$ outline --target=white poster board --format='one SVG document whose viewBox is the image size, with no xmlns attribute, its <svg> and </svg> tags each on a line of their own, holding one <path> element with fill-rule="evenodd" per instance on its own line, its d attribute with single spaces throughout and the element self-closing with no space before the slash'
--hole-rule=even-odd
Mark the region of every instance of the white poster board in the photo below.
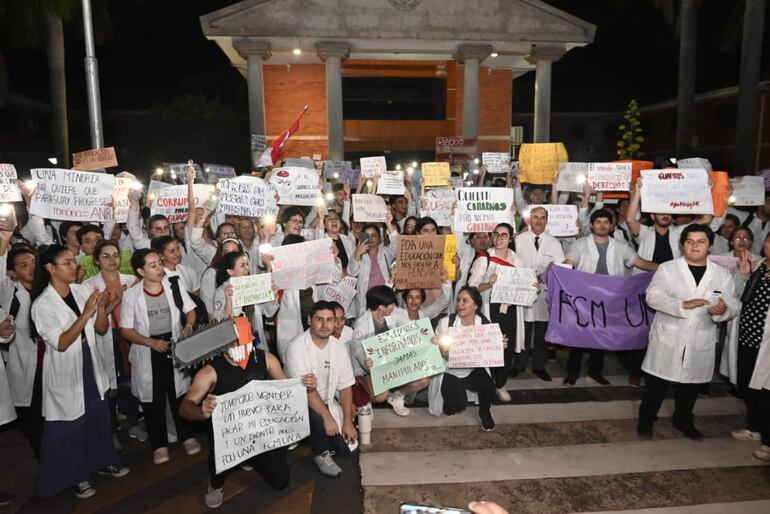
<svg viewBox="0 0 770 514">
<path fill-rule="evenodd" d="M 233 287 L 233 308 L 257 304 L 272 301 L 275 297 L 272 287 L 272 273 L 262 273 L 260 274 L 243 276 L 230 278 L 230 283 Z"/>
<path fill-rule="evenodd" d="M 217 405 L 212 414 L 212 424 L 214 443 L 215 469 L 218 474 L 262 453 L 298 442 L 310 435 L 308 412 L 307 391 L 299 379 L 252 381 L 235 391 L 217 396 Z"/>
<path fill-rule="evenodd" d="M 135 178 L 125 177 L 119 177 L 115 176 L 115 186 L 112 197 L 114 203 L 113 218 L 116 223 L 126 223 L 130 204 L 129 193 L 132 185 L 135 181 Z"/>
<path fill-rule="evenodd" d="M 275 247 L 266 252 L 273 255 L 272 270 L 273 280 L 280 289 L 305 289 L 314 285 L 331 282 L 335 266 L 335 260 L 331 249 L 333 242 L 330 238 L 316 240 L 283 246 Z"/>
<path fill-rule="evenodd" d="M 341 282 L 334 282 L 327 284 L 323 291 L 323 296 L 326 301 L 335 301 L 342 305 L 343 309 L 347 312 L 357 292 L 356 286 L 357 284 L 357 278 L 349 275 L 346 275 Z"/>
<path fill-rule="evenodd" d="M 504 365 L 503 353 L 504 349 L 503 336 L 498 323 L 457 327 L 449 327 L 448 334 L 451 340 L 447 368 L 472 368 L 499 367 Z"/>
<path fill-rule="evenodd" d="M 641 204 L 643 212 L 652 213 L 687 214 L 713 214 L 712 194 L 708 175 L 705 169 L 670 169 L 668 170 L 641 170 L 641 177 L 643 184 L 641 192 Z"/>
<path fill-rule="evenodd" d="M 340 161 L 328 160 L 323 163 L 323 175 L 326 180 L 333 180 L 342 183 L 347 171 L 352 169 L 352 163 L 349 161 Z"/>
<path fill-rule="evenodd" d="M 17 179 L 17 174 L 14 164 L 0 163 L 0 202 L 14 202 L 23 201 L 19 190 L 16 184 Z"/>
<path fill-rule="evenodd" d="M 307 206 L 315 206 L 322 197 L 322 193 L 319 184 L 319 176 L 315 169 L 300 167 L 285 167 L 273 169 L 269 182 L 279 194 L 278 205 L 284 205 Z"/>
<path fill-rule="evenodd" d="M 557 188 L 559 192 L 583 192 L 583 190 L 588 170 L 588 163 L 571 162 L 559 163 L 559 174 L 557 184 Z"/>
<path fill-rule="evenodd" d="M 367 194 L 352 194 L 353 218 L 355 222 L 387 222 L 387 207 L 383 197 L 377 195 Z"/>
<path fill-rule="evenodd" d="M 436 188 L 426 190 L 423 200 L 423 204 L 422 215 L 433 218 L 440 227 L 451 226 L 453 218 L 453 209 L 456 199 L 455 191 L 447 188 Z"/>
<path fill-rule="evenodd" d="M 534 304 L 537 298 L 537 289 L 534 285 L 537 280 L 535 270 L 528 268 L 522 268 L 503 266 L 498 266 L 496 273 L 497 279 L 492 289 L 491 298 L 490 303 L 499 303 L 511 305 L 519 305 L 528 307 Z"/>
<path fill-rule="evenodd" d="M 704 169 L 708 172 L 709 171 L 713 171 L 712 165 L 708 159 L 695 157 L 697 158 L 690 158 L 677 160 L 676 164 L 679 169 Z"/>
<path fill-rule="evenodd" d="M 491 232 L 497 224 L 504 222 L 512 224 L 512 215 L 511 208 L 513 201 L 513 190 L 508 188 L 459 188 L 457 192 L 457 210 L 454 217 L 453 231 L 470 233 L 477 232 Z"/>
<path fill-rule="evenodd" d="M 377 184 L 377 195 L 403 195 L 406 189 L 405 187 L 403 173 L 398 171 L 386 171 L 379 177 Z"/>
<path fill-rule="evenodd" d="M 578 210 L 577 206 L 569 204 L 547 204 L 543 205 L 534 205 L 530 206 L 530 211 L 535 208 L 545 208 L 548 212 L 548 220 L 546 230 L 549 234 L 555 237 L 570 237 L 578 234 Z"/>
<path fill-rule="evenodd" d="M 278 208 L 275 197 L 275 190 L 266 182 L 260 178 L 252 176 L 242 176 L 229 179 L 219 180 L 217 188 L 221 191 L 217 208 L 217 212 L 221 214 L 251 217 L 260 217 L 268 214 L 273 216 L 277 214 Z"/>
<path fill-rule="evenodd" d="M 36 184 L 31 200 L 29 212 L 40 217 L 57 220 L 105 222 L 112 219 L 112 195 L 115 184 L 115 176 L 105 173 L 87 172 L 64 169 L 48 168 L 37 168 L 31 170 L 31 178 Z"/>
<path fill-rule="evenodd" d="M 146 193 L 147 198 L 151 200 L 155 198 L 155 194 L 159 191 L 165 189 L 169 187 L 173 187 L 173 185 L 166 182 L 159 181 L 151 179 L 148 187 Z"/>
<path fill-rule="evenodd" d="M 188 185 L 178 185 L 176 186 L 171 186 L 155 192 L 155 196 L 150 209 L 152 215 L 160 214 L 166 216 L 171 223 L 183 222 L 187 220 L 188 214 Z M 205 184 L 194 184 L 193 188 L 196 204 L 196 206 L 203 206 L 214 190 L 214 186 Z"/>
<path fill-rule="evenodd" d="M 730 199 L 732 204 L 738 206 L 759 206 L 764 204 L 765 198 L 764 178 L 761 176 L 744 176 L 729 179 L 733 189 L 732 194 Z"/>
<path fill-rule="evenodd" d="M 361 173 L 364 178 L 371 178 L 379 174 L 385 173 L 387 171 L 386 160 L 384 156 L 378 156 L 374 157 L 365 157 L 360 159 Z"/>
<path fill-rule="evenodd" d="M 632 163 L 617 163 L 609 162 L 607 163 L 588 163 L 586 178 L 594 191 L 617 191 L 628 192 L 632 176 Z"/>
<path fill-rule="evenodd" d="M 487 172 L 491 174 L 507 174 L 510 170 L 510 154 L 506 152 L 482 152 L 482 163 L 487 168 Z"/>
</svg>

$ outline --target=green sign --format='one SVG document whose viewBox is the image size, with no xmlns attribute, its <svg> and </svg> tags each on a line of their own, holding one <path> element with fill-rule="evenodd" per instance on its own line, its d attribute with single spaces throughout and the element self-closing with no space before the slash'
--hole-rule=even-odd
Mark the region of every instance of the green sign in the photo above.
<svg viewBox="0 0 770 514">
<path fill-rule="evenodd" d="M 78 258 L 78 265 L 82 267 L 85 272 L 83 280 L 86 280 L 100 273 L 99 269 L 95 264 L 91 255 L 83 255 Z M 125 274 L 132 275 L 134 274 L 131 264 L 132 251 L 128 250 L 121 250 L 121 264 L 118 271 Z"/>
<path fill-rule="evenodd" d="M 428 319 L 424 318 L 364 340 L 362 343 L 366 357 L 374 362 L 370 371 L 375 395 L 419 379 L 429 377 L 445 371 L 445 364 L 438 347 L 431 342 L 434 332 Z"/>
</svg>

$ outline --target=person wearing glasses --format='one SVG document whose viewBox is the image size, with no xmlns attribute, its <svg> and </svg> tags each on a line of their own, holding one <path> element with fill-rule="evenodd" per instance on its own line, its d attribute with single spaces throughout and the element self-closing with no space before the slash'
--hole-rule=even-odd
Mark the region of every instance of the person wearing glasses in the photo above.
<svg viewBox="0 0 770 514">
<path fill-rule="evenodd" d="M 94 472 L 119 478 L 130 471 L 121 466 L 113 443 L 108 402 L 105 396 L 110 387 L 109 377 L 98 354 L 96 333 L 104 334 L 109 330 L 108 313 L 108 295 L 76 283 L 77 264 L 71 251 L 61 245 L 51 245 L 41 250 L 38 258 L 32 294 L 32 312 L 33 330 L 48 346 L 43 363 L 43 404 L 42 413 L 45 419 L 41 447 L 41 461 L 36 490 L 38 497 L 49 497 L 66 488 L 74 487 L 77 498 L 87 498 L 96 494 L 89 477 Z"/>
</svg>

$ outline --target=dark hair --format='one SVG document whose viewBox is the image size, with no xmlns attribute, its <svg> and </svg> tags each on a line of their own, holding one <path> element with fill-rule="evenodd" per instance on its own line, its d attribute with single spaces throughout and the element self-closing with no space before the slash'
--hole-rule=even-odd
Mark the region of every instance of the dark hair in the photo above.
<svg viewBox="0 0 770 514">
<path fill-rule="evenodd" d="M 76 221 L 64 221 L 60 224 L 58 232 L 60 240 L 62 244 L 66 244 L 66 236 L 69 231 L 72 227 L 81 227 L 84 225 L 80 222 Z"/>
<path fill-rule="evenodd" d="M 706 224 L 700 224 L 694 223 L 686 226 L 682 231 L 680 237 L 680 243 L 683 247 L 686 239 L 689 234 L 694 233 L 705 233 L 708 239 L 710 247 L 714 242 L 714 233 L 710 227 Z"/>
<path fill-rule="evenodd" d="M 398 199 L 405 199 L 407 198 L 403 195 L 391 195 L 389 199 L 389 204 L 393 206 Z"/>
<path fill-rule="evenodd" d="M 152 253 L 154 253 L 160 257 L 160 252 L 154 249 L 148 248 L 143 249 L 135 250 L 131 258 L 131 265 L 135 275 L 141 278 L 141 276 L 137 271 L 144 266 L 145 262 L 146 256 Z"/>
<path fill-rule="evenodd" d="M 164 215 L 160 214 L 156 214 L 150 216 L 147 221 L 147 225 L 148 229 L 155 223 L 158 221 L 164 221 L 169 222 L 168 218 Z"/>
<path fill-rule="evenodd" d="M 513 226 L 506 222 L 502 222 L 495 226 L 495 230 L 501 227 L 506 229 L 507 233 L 508 231 L 509 238 L 507 247 L 512 250 L 514 249 L 515 241 L 515 234 Z"/>
<path fill-rule="evenodd" d="M 417 232 L 413 231 L 412 233 L 407 232 L 406 226 L 407 228 L 407 223 L 411 220 L 415 220 L 415 230 L 419 219 L 415 216 L 409 216 L 405 218 L 404 223 L 404 228 L 403 233 L 406 235 L 413 235 Z"/>
<path fill-rule="evenodd" d="M 166 249 L 171 243 L 176 242 L 178 243 L 178 240 L 173 236 L 162 236 L 151 239 L 151 249 L 155 251 L 160 254 L 163 254 Z"/>
<path fill-rule="evenodd" d="M 94 232 L 101 235 L 102 231 L 97 225 L 91 224 L 87 224 L 80 227 L 76 233 L 76 238 L 77 236 L 78 243 L 82 245 L 82 239 L 86 234 Z"/>
<path fill-rule="evenodd" d="M 483 305 L 482 296 L 478 288 L 469 285 L 465 285 L 458 291 L 457 296 L 464 291 L 468 293 L 468 294 L 477 306 L 476 312 L 479 313 Z"/>
<path fill-rule="evenodd" d="M 371 311 L 375 310 L 380 306 L 385 306 L 395 304 L 396 300 L 396 294 L 390 287 L 383 285 L 373 287 L 366 292 L 366 308 Z"/>
<path fill-rule="evenodd" d="M 227 271 L 233 269 L 239 257 L 246 257 L 245 252 L 235 251 L 226 253 L 223 255 L 216 268 L 216 274 L 215 278 L 216 286 L 217 288 L 229 280 L 230 276 Z"/>
<path fill-rule="evenodd" d="M 31 295 L 31 302 L 34 302 L 47 287 L 50 283 L 50 274 L 45 265 L 54 263 L 55 259 L 64 252 L 70 250 L 64 246 L 55 244 L 39 247 Z"/>
<path fill-rule="evenodd" d="M 7 269 L 15 272 L 15 259 L 19 256 L 25 254 L 29 254 L 35 256 L 35 252 L 29 247 L 25 245 L 15 246 L 7 252 Z"/>
<path fill-rule="evenodd" d="M 305 238 L 303 236 L 295 234 L 288 234 L 283 238 L 281 247 L 292 244 L 296 244 L 305 242 Z"/>
<path fill-rule="evenodd" d="M 217 227 L 215 235 L 216 239 L 219 239 L 221 232 L 222 228 L 226 226 L 230 226 L 233 230 L 234 231 L 236 231 L 236 228 L 234 224 L 229 222 L 224 222 Z"/>
<path fill-rule="evenodd" d="M 428 225 L 433 225 L 436 229 L 437 233 L 439 231 L 439 227 L 436 221 L 430 217 L 426 216 L 419 219 L 416 225 L 415 229 L 415 233 L 418 234 L 420 233 L 421 229 Z"/>
<path fill-rule="evenodd" d="M 243 245 L 239 240 L 231 238 L 227 238 L 220 243 L 217 247 L 215 254 L 210 263 L 208 267 L 216 270 L 223 256 L 227 253 L 230 253 L 224 251 L 225 244 L 233 242 L 237 244 L 240 252 L 245 252 Z"/>
<path fill-rule="evenodd" d="M 339 309 L 343 311 L 343 313 L 345 313 L 345 309 L 344 308 L 339 302 L 335 301 L 328 301 L 328 303 L 335 309 L 333 310 Z"/>
<path fill-rule="evenodd" d="M 332 187 L 332 192 L 335 193 L 342 191 L 344 191 L 344 184 L 340 183 L 334 183 Z"/>
<path fill-rule="evenodd" d="M 739 218 L 735 215 L 729 213 L 725 215 L 724 220 L 725 221 L 732 221 L 736 228 L 740 227 L 741 226 L 741 222 Z"/>
<path fill-rule="evenodd" d="M 365 233 L 366 229 L 371 229 L 375 230 L 380 238 L 382 239 L 383 235 L 379 225 L 375 223 L 366 223 L 361 229 L 361 234 Z"/>
<path fill-rule="evenodd" d="M 421 288 L 420 289 L 416 288 L 412 288 L 410 289 L 402 290 L 401 295 L 405 303 L 406 301 L 408 296 L 411 291 L 419 291 L 421 297 L 421 301 L 424 303 L 425 302 L 427 297 L 426 294 L 425 290 Z"/>
<path fill-rule="evenodd" d="M 752 244 L 754 241 L 754 235 L 752 230 L 747 227 L 743 226 L 737 226 L 733 232 L 731 236 L 731 240 L 739 230 L 744 230 L 748 235 L 749 240 L 750 240 Z"/>
<path fill-rule="evenodd" d="M 94 249 L 94 252 L 92 256 L 93 260 L 96 265 L 100 267 L 98 264 L 99 259 L 98 258 L 99 255 L 105 247 L 111 246 L 115 247 L 118 251 L 119 256 L 121 253 L 120 248 L 117 242 L 113 240 L 109 239 L 103 239 L 98 242 Z"/>
<path fill-rule="evenodd" d="M 301 216 L 304 223 L 305 215 L 302 210 L 295 206 L 290 206 L 284 210 L 282 214 L 280 223 L 283 224 L 287 223 L 292 217 L 297 216 Z"/>
<path fill-rule="evenodd" d="M 607 209 L 602 208 L 593 212 L 590 216 L 590 224 L 593 224 L 597 219 L 602 218 L 606 218 L 611 223 L 614 218 L 613 214 Z"/>
<path fill-rule="evenodd" d="M 322 300 L 314 303 L 310 308 L 308 312 L 308 318 L 312 318 L 318 311 L 325 310 L 331 310 L 334 314 L 334 306 L 331 302 Z"/>
</svg>

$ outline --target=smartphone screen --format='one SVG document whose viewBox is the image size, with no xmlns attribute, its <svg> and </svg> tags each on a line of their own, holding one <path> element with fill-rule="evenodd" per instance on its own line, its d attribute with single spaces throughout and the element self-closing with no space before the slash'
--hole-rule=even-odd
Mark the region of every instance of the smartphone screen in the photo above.
<svg viewBox="0 0 770 514">
<path fill-rule="evenodd" d="M 401 504 L 399 514 L 473 514 L 468 510 L 463 508 L 435 505 L 422 504 L 408 503 L 406 502 Z"/>
<path fill-rule="evenodd" d="M 365 232 L 361 234 L 360 239 L 360 244 L 362 244 L 368 242 L 369 238 L 369 234 Z"/>
</svg>

